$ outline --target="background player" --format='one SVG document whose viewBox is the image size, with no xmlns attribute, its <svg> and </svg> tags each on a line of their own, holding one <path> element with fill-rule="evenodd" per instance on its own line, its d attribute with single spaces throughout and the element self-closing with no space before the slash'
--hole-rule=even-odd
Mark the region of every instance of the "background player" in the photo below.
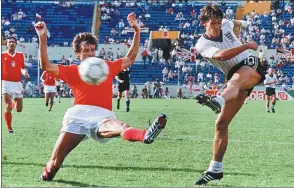
<svg viewBox="0 0 294 188">
<path fill-rule="evenodd" d="M 266 74 L 264 82 L 266 89 L 266 110 L 269 114 L 270 112 L 269 105 L 271 98 L 272 100 L 272 105 L 271 107 L 272 113 L 275 113 L 275 111 L 276 97 L 275 86 L 278 82 L 278 80 L 274 72 L 274 69 L 270 68 L 269 67 L 268 74 Z"/>
<path fill-rule="evenodd" d="M 60 90 L 61 86 L 61 82 L 60 79 L 56 78 L 55 81 L 56 89 L 57 93 L 56 94 L 56 99 L 57 97 L 60 104 L 61 100 L 60 102 L 61 95 L 61 88 Z"/>
<path fill-rule="evenodd" d="M 49 100 L 50 98 L 50 103 L 48 111 L 51 111 L 54 103 L 54 98 L 57 90 L 56 89 L 55 81 L 56 77 L 51 73 L 46 71 L 44 71 L 41 76 L 40 80 L 43 81 L 44 85 L 45 101 L 45 105 L 48 106 Z"/>
<path fill-rule="evenodd" d="M 147 130 L 130 127 L 127 123 L 117 120 L 115 114 L 111 111 L 112 107 L 112 80 L 121 70 L 125 69 L 134 63 L 139 48 L 140 36 L 140 26 L 138 26 L 134 13 L 130 13 L 127 18 L 130 25 L 134 30 L 134 35 L 132 44 L 127 54 L 124 58 L 118 59 L 112 62 L 106 61 L 109 67 L 110 72 L 106 81 L 98 85 L 89 85 L 82 81 L 79 75 L 77 65 L 64 66 L 50 63 L 47 52 L 47 29 L 44 22 L 39 22 L 35 25 L 36 31 L 39 37 L 40 57 L 41 68 L 57 76 L 69 85 L 72 89 L 74 96 L 74 106 L 68 109 L 63 119 L 63 126 L 50 159 L 47 164 L 43 173 L 40 178 L 44 181 L 51 181 L 59 169 L 65 158 L 81 141 L 88 137 L 91 137 L 100 142 L 105 142 L 110 138 L 120 136 L 124 139 L 130 141 L 140 141 L 148 144 L 152 143 L 159 133 L 162 131 L 166 124 L 166 115 L 161 115 L 151 124 Z M 78 59 L 82 61 L 87 58 L 95 56 L 98 40 L 90 33 L 80 33 L 73 39 L 73 49 Z"/>
<path fill-rule="evenodd" d="M 23 108 L 23 92 L 24 92 L 21 81 L 22 77 L 21 74 L 23 74 L 27 80 L 30 80 L 30 77 L 24 63 L 24 57 L 23 53 L 17 52 L 16 51 L 17 40 L 13 36 L 6 39 L 7 50 L 1 54 L 1 69 L 2 89 L 2 93 L 4 97 L 4 103 L 5 107 L 4 118 L 6 125 L 8 129 L 9 133 L 13 133 L 12 124 L 12 116 L 11 112 L 14 107 L 17 112 L 21 112 Z M 13 98 L 14 102 L 11 102 Z"/>
<path fill-rule="evenodd" d="M 130 100 L 129 96 L 130 82 L 130 72 L 128 68 L 120 72 L 115 78 L 118 82 L 118 89 L 117 104 L 117 108 L 119 111 L 120 107 L 120 99 L 122 98 L 122 94 L 125 90 L 126 106 L 126 111 L 129 112 L 130 108 Z"/>
<path fill-rule="evenodd" d="M 228 128 L 229 124 L 238 111 L 242 106 L 246 98 L 250 93 L 254 86 L 258 84 L 264 80 L 264 76 L 262 72 L 262 67 L 257 57 L 251 57 L 248 49 L 257 50 L 258 46 L 254 41 L 243 45 L 233 32 L 234 26 L 247 27 L 247 21 L 237 20 L 231 21 L 224 19 L 222 10 L 216 5 L 208 4 L 203 8 L 199 17 L 206 30 L 202 37 L 198 41 L 196 45 L 197 52 L 201 54 L 201 56 L 217 67 L 226 74 L 228 82 L 226 87 L 220 96 L 213 98 L 207 95 L 201 94 L 195 97 L 200 104 L 210 107 L 214 111 L 219 114 L 215 123 L 215 135 L 213 149 L 213 157 L 209 167 L 196 182 L 197 185 L 205 184 L 212 180 L 221 179 L 223 176 L 223 159 L 228 143 Z"/>
</svg>

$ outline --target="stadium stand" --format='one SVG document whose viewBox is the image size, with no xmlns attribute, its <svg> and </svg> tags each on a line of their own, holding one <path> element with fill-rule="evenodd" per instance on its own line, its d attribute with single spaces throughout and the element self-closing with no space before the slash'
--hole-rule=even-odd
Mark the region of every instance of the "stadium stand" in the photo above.
<svg viewBox="0 0 294 188">
<path fill-rule="evenodd" d="M 63 46 L 70 45 L 75 34 L 79 32 L 90 32 L 94 9 L 94 5 L 93 1 L 84 2 L 80 1 L 68 3 L 61 3 L 57 1 L 53 3 L 49 1 L 18 2 L 3 1 L 1 10 L 2 14 L 2 36 L 9 34 L 15 33 L 19 40 L 22 38 L 25 42 L 33 42 L 36 35 L 31 23 L 42 19 L 47 23 L 50 34 L 48 41 L 48 45 Z M 121 20 L 126 27 L 128 24 L 126 18 L 128 13 L 135 12 L 142 22 L 142 27 L 146 27 L 151 31 L 160 30 L 161 26 L 166 27 L 170 30 L 176 30 L 181 32 L 180 35 L 195 35 L 191 39 L 184 37 L 181 42 L 182 47 L 189 48 L 194 45 L 205 29 L 196 21 L 201 9 L 206 3 L 191 1 L 181 3 L 168 1 L 154 1 L 150 4 L 143 1 L 139 3 L 135 3 L 124 1 L 99 1 L 101 13 L 101 26 L 99 32 L 99 44 L 106 43 L 111 35 L 111 29 L 115 30 L 113 37 L 114 41 L 126 43 L 127 39 L 132 38 L 132 33 L 127 31 L 125 36 L 121 34 L 123 28 L 119 28 Z M 240 37 L 244 42 L 251 39 L 264 44 L 269 48 L 284 47 L 289 48 L 294 39 L 292 35 L 294 27 L 293 12 L 294 7 L 293 4 L 288 3 L 280 6 L 281 13 L 277 10 L 273 9 L 263 15 L 245 15 L 243 20 L 248 20 L 251 27 L 240 32 Z M 144 64 L 143 61 L 139 61 L 131 67 L 131 83 L 144 83 L 148 80 L 153 81 L 157 78 L 161 79 L 163 67 L 167 67 L 169 71 L 178 73 L 178 68 L 173 64 Z M 193 61 L 184 63 L 192 67 L 192 71 L 188 73 L 184 73 L 180 70 L 180 77 L 171 79 L 165 84 L 183 84 L 185 75 L 186 74 L 193 76 L 197 82 L 199 70 Z M 236 2 L 227 2 L 220 5 L 229 19 L 233 19 L 238 5 Z M 207 65 L 205 69 L 201 70 L 204 76 L 209 72 L 213 75 L 216 73 L 220 74 L 221 82 L 224 82 L 224 75 L 212 66 Z M 291 78 L 294 74 L 294 69 L 293 65 L 285 65 L 280 68 L 284 74 Z M 31 60 L 29 70 L 31 72 L 33 81 L 37 81 L 37 66 L 36 61 Z M 145 40 L 149 38 L 149 32 L 142 32 L 141 37 L 141 45 L 143 46 Z M 184 20 L 176 20 L 176 15 L 181 12 Z M 262 42 L 260 39 L 262 29 L 264 29 L 265 37 Z M 287 43 L 283 46 L 282 38 L 288 38 Z M 23 12 L 24 16 L 19 19 L 19 12 Z M 190 26 L 184 28 L 185 22 L 189 22 Z M 196 16 L 191 16 L 192 10 L 195 10 Z M 272 43 L 274 36 L 278 42 Z M 171 7 L 174 14 L 169 13 Z M 4 24 L 7 19 L 10 24 Z M 234 14 L 230 14 L 229 8 Z M 15 29 L 11 32 L 11 27 Z M 290 78 L 290 84 L 293 84 Z M 145 17 L 148 12 L 149 16 Z M 54 60 L 58 62 L 61 60 Z"/>
</svg>

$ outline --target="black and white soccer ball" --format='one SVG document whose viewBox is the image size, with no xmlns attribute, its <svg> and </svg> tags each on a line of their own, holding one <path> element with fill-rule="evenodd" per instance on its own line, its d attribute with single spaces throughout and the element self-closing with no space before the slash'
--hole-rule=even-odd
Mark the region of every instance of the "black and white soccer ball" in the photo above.
<svg viewBox="0 0 294 188">
<path fill-rule="evenodd" d="M 80 76 L 82 80 L 88 84 L 93 85 L 99 84 L 105 81 L 107 78 L 109 74 L 109 69 L 108 65 L 105 61 L 105 60 L 95 57 L 90 57 L 88 58 L 87 58 L 80 63 L 78 70 Z"/>
</svg>

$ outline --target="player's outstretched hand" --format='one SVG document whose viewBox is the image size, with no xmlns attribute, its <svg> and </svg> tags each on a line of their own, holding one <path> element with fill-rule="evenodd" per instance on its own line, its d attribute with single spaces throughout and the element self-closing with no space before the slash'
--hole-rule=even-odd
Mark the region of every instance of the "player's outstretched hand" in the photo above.
<svg viewBox="0 0 294 188">
<path fill-rule="evenodd" d="M 246 47 L 249 49 L 255 50 L 255 52 L 258 48 L 258 44 L 255 42 L 248 42 L 250 43 L 246 43 Z"/>
<path fill-rule="evenodd" d="M 135 14 L 133 12 L 129 14 L 127 18 L 128 21 L 130 26 L 136 31 L 134 32 L 140 32 L 141 29 L 137 22 Z"/>
<path fill-rule="evenodd" d="M 38 22 L 34 25 L 36 32 L 37 33 L 39 37 L 47 37 L 47 28 L 45 23 L 46 22 L 40 21 Z"/>
</svg>

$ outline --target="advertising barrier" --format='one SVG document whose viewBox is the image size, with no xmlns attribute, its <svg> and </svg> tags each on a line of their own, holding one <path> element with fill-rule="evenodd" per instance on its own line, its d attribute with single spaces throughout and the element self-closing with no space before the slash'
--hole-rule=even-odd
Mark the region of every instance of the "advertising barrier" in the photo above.
<svg viewBox="0 0 294 188">
<path fill-rule="evenodd" d="M 249 99 L 252 100 L 264 100 L 266 99 L 266 95 L 264 90 L 253 90 L 250 94 Z M 294 100 L 294 99 L 288 92 L 284 91 L 276 91 L 276 95 L 279 100 Z M 221 94 L 221 92 L 220 91 L 206 90 L 205 93 L 209 95 L 216 96 Z"/>
</svg>

